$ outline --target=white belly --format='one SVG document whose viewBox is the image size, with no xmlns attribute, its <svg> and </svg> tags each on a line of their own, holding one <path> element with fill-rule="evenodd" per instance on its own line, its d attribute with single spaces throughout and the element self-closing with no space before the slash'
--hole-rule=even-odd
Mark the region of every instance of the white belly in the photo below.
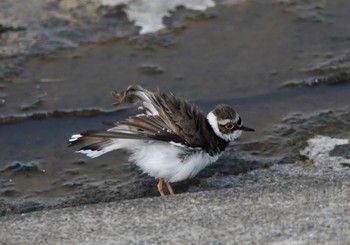
<svg viewBox="0 0 350 245">
<path fill-rule="evenodd" d="M 193 152 L 193 154 L 185 156 L 185 148 L 166 143 L 152 142 L 145 142 L 137 146 L 132 149 L 132 153 L 129 159 L 134 162 L 146 173 L 156 178 L 164 178 L 165 181 L 176 182 L 190 178 L 194 176 L 208 165 L 214 162 L 218 159 L 219 155 L 211 156 L 207 153 L 198 150 Z"/>
</svg>

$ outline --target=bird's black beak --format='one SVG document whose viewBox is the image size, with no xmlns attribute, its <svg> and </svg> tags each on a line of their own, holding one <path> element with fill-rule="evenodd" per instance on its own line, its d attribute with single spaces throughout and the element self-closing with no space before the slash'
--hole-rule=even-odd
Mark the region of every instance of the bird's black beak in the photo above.
<svg viewBox="0 0 350 245">
<path fill-rule="evenodd" d="M 239 130 L 246 131 L 256 131 L 253 129 L 245 126 L 241 126 L 240 128 L 239 126 Z"/>
</svg>

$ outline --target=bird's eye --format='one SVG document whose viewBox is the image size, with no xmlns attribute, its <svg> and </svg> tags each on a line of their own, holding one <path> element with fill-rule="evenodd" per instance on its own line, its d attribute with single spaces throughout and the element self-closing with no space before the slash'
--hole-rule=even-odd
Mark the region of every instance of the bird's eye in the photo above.
<svg viewBox="0 0 350 245">
<path fill-rule="evenodd" d="M 225 128 L 229 130 L 233 130 L 235 126 L 235 125 L 231 123 L 227 123 L 226 125 L 225 123 Z"/>
</svg>

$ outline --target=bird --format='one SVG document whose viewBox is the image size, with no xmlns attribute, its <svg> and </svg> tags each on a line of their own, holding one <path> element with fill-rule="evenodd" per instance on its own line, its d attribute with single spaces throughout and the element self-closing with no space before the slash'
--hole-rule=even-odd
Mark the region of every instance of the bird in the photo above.
<svg viewBox="0 0 350 245">
<path fill-rule="evenodd" d="M 172 94 L 162 92 L 158 89 L 152 92 L 139 85 L 131 85 L 121 92 L 114 91 L 112 94 L 116 101 L 113 105 L 119 105 L 123 103 L 139 104 L 138 109 L 140 113 L 134 116 L 130 116 L 126 119 L 112 123 L 112 128 L 105 130 L 88 130 L 78 134 L 73 134 L 68 142 L 68 146 L 82 145 L 80 149 L 76 151 L 91 158 L 95 158 L 115 150 L 126 150 L 129 154 L 129 161 L 135 163 L 142 171 L 158 180 L 157 188 L 160 195 L 165 196 L 163 188 L 164 181 L 170 195 L 175 195 L 171 183 L 179 182 L 196 176 L 205 167 L 217 161 L 219 157 L 230 143 L 239 137 L 243 131 L 255 131 L 254 129 L 244 126 L 241 116 L 230 106 L 225 104 L 219 104 L 205 116 L 196 105 Z"/>
</svg>

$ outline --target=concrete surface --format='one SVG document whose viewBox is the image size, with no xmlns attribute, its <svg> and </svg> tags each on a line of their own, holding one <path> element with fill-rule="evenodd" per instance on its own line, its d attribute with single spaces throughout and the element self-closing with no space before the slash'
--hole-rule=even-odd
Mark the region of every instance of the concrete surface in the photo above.
<svg viewBox="0 0 350 245">
<path fill-rule="evenodd" d="M 350 180 L 347 175 L 340 175 L 333 178 L 323 179 L 321 175 L 288 176 L 288 169 L 298 167 L 294 166 L 278 166 L 265 170 L 258 170 L 260 178 L 254 184 L 254 173 L 250 174 L 250 180 L 238 187 L 234 188 L 195 193 L 189 193 L 161 198 L 149 198 L 129 200 L 116 203 L 108 203 L 14 215 L 0 217 L 0 238 L 1 244 L 350 244 L 350 238 Z"/>
</svg>

